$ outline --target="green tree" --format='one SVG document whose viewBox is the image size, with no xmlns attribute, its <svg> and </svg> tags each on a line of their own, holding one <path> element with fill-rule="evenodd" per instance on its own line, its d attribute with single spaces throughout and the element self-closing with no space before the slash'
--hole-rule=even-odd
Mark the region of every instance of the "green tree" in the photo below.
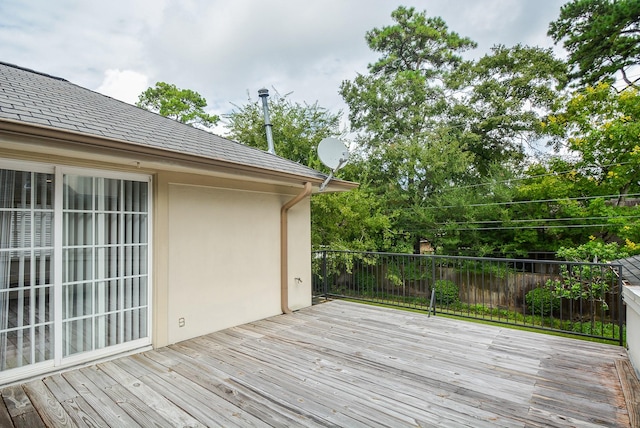
<svg viewBox="0 0 640 428">
<path fill-rule="evenodd" d="M 546 286 L 555 296 L 575 300 L 580 300 L 589 305 L 587 309 L 590 315 L 590 320 L 593 326 L 597 309 L 596 303 L 600 304 L 604 310 L 608 310 L 607 294 L 611 292 L 620 293 L 618 286 L 618 279 L 613 270 L 608 269 L 603 266 L 595 266 L 581 262 L 606 263 L 621 258 L 628 257 L 628 253 L 615 242 L 606 244 L 592 237 L 589 242 L 576 247 L 568 248 L 560 248 L 557 253 L 559 257 L 571 262 L 579 262 L 560 265 L 560 278 L 547 280 Z"/>
<path fill-rule="evenodd" d="M 483 254 L 493 253 L 504 233 L 500 231 L 486 232 L 480 221 L 485 214 L 488 220 L 497 221 L 508 217 L 502 207 L 488 207 L 483 201 L 505 202 L 509 199 L 505 186 L 480 188 L 467 186 L 518 170 L 525 157 L 525 144 L 534 142 L 544 132 L 540 123 L 566 79 L 566 65 L 554 58 L 550 50 L 520 46 L 509 48 L 498 46 L 488 55 L 476 62 L 464 61 L 460 54 L 476 46 L 473 41 L 449 30 L 442 18 L 432 18 L 412 8 L 400 7 L 391 14 L 394 24 L 367 32 L 366 40 L 372 50 L 381 54 L 379 59 L 368 67 L 368 72 L 341 84 L 340 92 L 350 109 L 351 124 L 358 135 L 356 142 L 367 162 L 367 186 L 395 210 L 393 230 L 400 236 L 407 236 L 416 245 L 424 237 L 446 252 L 464 247 Z"/>
<path fill-rule="evenodd" d="M 589 87 L 575 93 L 553 114 L 548 117 L 544 123 L 554 137 L 555 148 L 567 150 L 576 160 L 574 164 L 575 171 L 586 178 L 583 182 L 584 194 L 591 196 L 602 196 L 589 202 L 590 216 L 606 217 L 600 222 L 608 226 L 599 233 L 591 232 L 595 236 L 600 237 L 607 242 L 616 241 L 626 242 L 632 250 L 640 240 L 640 222 L 637 218 L 637 201 L 640 194 L 640 93 L 635 89 L 631 88 L 619 93 L 606 83 L 601 83 L 594 87 Z"/>
<path fill-rule="evenodd" d="M 609 84 L 601 83 L 594 87 L 590 86 L 572 95 L 565 105 L 549 116 L 543 124 L 555 137 L 556 148 L 564 147 L 580 159 L 575 166 L 587 172 L 603 191 L 599 194 L 620 194 L 616 205 L 622 205 L 628 193 L 639 191 L 640 169 L 640 93 L 633 88 L 618 94 Z"/>
<path fill-rule="evenodd" d="M 526 176 L 515 185 L 514 205 L 510 209 L 515 220 L 512 226 L 521 226 L 523 233 L 517 232 L 515 236 L 519 246 L 542 252 L 555 252 L 561 247 L 570 247 L 582 244 L 589 235 L 601 235 L 607 228 L 602 226 L 613 213 L 613 209 L 605 203 L 603 198 L 594 198 L 594 192 L 599 191 L 592 178 L 579 169 L 574 161 L 568 161 L 558 157 L 553 157 L 544 162 L 532 164 L 526 171 Z"/>
<path fill-rule="evenodd" d="M 380 58 L 368 67 L 368 73 L 359 75 L 352 81 L 342 81 L 340 92 L 350 109 L 350 120 L 352 127 L 358 134 L 356 142 L 365 166 L 361 168 L 361 180 L 384 204 L 388 214 L 393 213 L 395 236 L 409 239 L 409 248 L 418 242 L 424 228 L 419 219 L 429 215 L 422 208 L 426 198 L 452 177 L 462 174 L 469 168 L 469 155 L 464 153 L 459 143 L 440 130 L 437 125 L 445 115 L 450 91 L 443 84 L 448 74 L 462 63 L 461 53 L 476 46 L 474 42 L 448 30 L 445 22 L 440 18 L 427 17 L 425 12 L 416 12 L 414 8 L 401 7 L 392 12 L 393 25 L 374 29 L 366 33 L 366 41 L 370 49 L 381 54 Z"/>
<path fill-rule="evenodd" d="M 275 95 L 268 98 L 275 150 L 277 155 L 313 168 L 324 169 L 317 156 L 317 146 L 322 139 L 332 136 L 339 136 L 343 133 L 340 128 L 341 112 L 333 113 L 315 103 L 311 104 L 303 104 L 289 100 L 286 96 Z M 265 129 L 262 102 L 255 101 L 235 108 L 233 112 L 225 117 L 226 121 L 227 137 L 247 145 L 265 150 L 268 146 Z"/>
<path fill-rule="evenodd" d="M 607 263 L 619 259 L 624 258 L 630 255 L 625 249 L 620 247 L 618 243 L 605 243 L 592 237 L 589 241 L 581 245 L 574 247 L 563 247 L 558 250 L 558 256 L 568 261 L 581 262 Z"/>
<path fill-rule="evenodd" d="M 323 249 L 359 251 L 383 251 L 406 252 L 411 250 L 406 245 L 403 239 L 397 240 L 392 229 L 393 223 L 393 214 L 386 209 L 379 198 L 372 194 L 365 188 L 361 187 L 348 192 L 338 193 L 324 193 L 313 196 L 311 201 L 312 215 L 312 247 L 317 250 Z"/>
<path fill-rule="evenodd" d="M 311 199 L 312 249 L 336 249 L 369 251 L 391 249 L 394 244 L 390 215 L 384 208 L 381 201 L 364 187 L 343 193 L 321 193 L 313 195 Z M 287 97 L 275 96 L 268 99 L 275 147 L 277 155 L 320 170 L 326 169 L 317 158 L 317 145 L 324 137 L 341 135 L 340 124 L 341 112 L 333 113 L 317 104 L 303 104 L 290 101 Z M 238 107 L 225 118 L 229 137 L 249 146 L 267 150 L 267 143 L 261 102 L 252 102 Z M 340 177 L 349 180 L 358 181 L 365 176 L 361 174 L 363 164 L 355 154 L 350 163 L 340 171 Z"/>
<path fill-rule="evenodd" d="M 448 122 L 458 130 L 460 140 L 465 142 L 468 150 L 474 154 L 476 165 L 480 173 L 487 173 L 489 165 L 523 160 L 525 156 L 525 148 L 533 146 L 543 133 L 540 123 L 545 114 L 550 111 L 566 81 L 567 69 L 565 63 L 555 57 L 550 49 L 518 45 L 511 47 L 499 45 L 492 48 L 491 53 L 484 56 L 477 61 L 465 63 L 451 74 L 449 85 L 460 92 L 450 101 L 451 113 Z"/>
<path fill-rule="evenodd" d="M 569 63 L 575 68 L 571 76 L 583 85 L 595 85 L 602 81 L 610 81 L 618 71 L 626 85 L 637 87 L 640 77 L 633 77 L 628 73 L 630 68 L 640 64 L 640 3 L 636 0 L 573 0 L 561 7 L 559 18 L 550 24 L 548 33 L 556 43 L 562 42 L 569 55 Z"/>
<path fill-rule="evenodd" d="M 198 124 L 207 127 L 215 126 L 219 120 L 219 116 L 207 114 L 204 109 L 207 105 L 206 99 L 196 92 L 189 89 L 179 89 L 175 85 L 162 82 L 157 82 L 155 86 L 149 88 L 140 94 L 137 106 L 157 113 L 163 116 L 168 117 L 186 124 Z"/>
<path fill-rule="evenodd" d="M 379 60 L 368 66 L 368 75 L 359 74 L 353 81 L 342 81 L 340 92 L 350 109 L 349 119 L 353 128 L 369 135 L 361 142 L 369 148 L 395 141 L 395 137 L 421 134 L 433 128 L 434 121 L 441 116 L 447 105 L 447 92 L 443 83 L 448 73 L 462 63 L 461 53 L 476 46 L 475 42 L 448 30 L 446 23 L 440 18 L 427 17 L 425 12 L 419 13 L 413 8 L 400 7 L 391 13 L 394 25 L 372 30 L 366 33 L 366 41 L 370 49 L 381 54 Z"/>
<path fill-rule="evenodd" d="M 510 48 L 499 45 L 477 61 L 464 63 L 449 75 L 448 86 L 458 92 L 449 102 L 449 113 L 445 124 L 441 125 L 466 153 L 470 154 L 474 167 L 466 171 L 466 176 L 442 188 L 442 193 L 434 194 L 427 203 L 435 209 L 435 236 L 431 239 L 449 253 L 463 252 L 478 255 L 492 255 L 499 253 L 510 256 L 526 256 L 536 248 L 529 245 L 536 234 L 534 229 L 524 228 L 516 214 L 518 210 L 507 204 L 517 198 L 516 188 L 508 180 L 522 178 L 523 163 L 530 163 L 526 153 L 537 149 L 536 144 L 545 131 L 541 124 L 542 120 L 554 104 L 566 79 L 566 65 L 554 57 L 551 50 L 519 45 Z"/>
</svg>

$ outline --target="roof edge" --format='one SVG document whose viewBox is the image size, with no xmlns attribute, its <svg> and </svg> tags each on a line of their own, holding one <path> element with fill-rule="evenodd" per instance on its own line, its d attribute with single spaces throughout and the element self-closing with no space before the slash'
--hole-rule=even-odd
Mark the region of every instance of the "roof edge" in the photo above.
<svg viewBox="0 0 640 428">
<path fill-rule="evenodd" d="M 225 170 L 230 170 L 235 173 L 244 172 L 254 176 L 270 177 L 288 181 L 295 181 L 300 183 L 309 182 L 319 185 L 323 182 L 323 178 L 296 174 L 229 161 L 175 151 L 161 148 L 151 147 L 127 141 L 87 134 L 70 130 L 61 130 L 37 124 L 20 122 L 9 119 L 0 119 L 0 130 L 10 134 L 34 137 L 66 143 L 70 143 L 125 152 L 130 155 L 135 154 L 185 162 L 199 165 L 215 167 Z M 340 180 L 331 180 L 332 191 L 346 191 L 358 187 L 358 183 Z"/>
<path fill-rule="evenodd" d="M 66 79 L 35 70 L 25 67 L 20 66 L 15 64 L 0 61 L 0 65 L 2 65 L 13 68 L 32 73 L 36 74 L 57 80 L 71 83 Z"/>
</svg>

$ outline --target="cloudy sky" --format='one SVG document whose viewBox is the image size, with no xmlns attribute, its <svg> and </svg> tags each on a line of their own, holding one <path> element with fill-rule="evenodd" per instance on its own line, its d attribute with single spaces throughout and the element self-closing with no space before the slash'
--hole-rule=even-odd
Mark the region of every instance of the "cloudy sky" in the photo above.
<svg viewBox="0 0 640 428">
<path fill-rule="evenodd" d="M 311 103 L 318 101 L 319 105 L 335 112 L 346 108 L 338 92 L 340 82 L 366 72 L 366 66 L 376 58 L 364 41 L 365 31 L 391 24 L 390 13 L 400 5 L 413 6 L 431 16 L 442 16 L 451 30 L 475 40 L 479 46 L 471 55 L 479 57 L 496 44 L 513 45 L 517 43 L 547 47 L 554 46 L 546 34 L 549 22 L 557 18 L 561 6 L 569 0 L 407 0 L 401 2 L 385 0 L 152 0 L 0 0 L 0 61 L 15 64 L 64 78 L 79 85 L 133 104 L 142 91 L 159 80 L 195 90 L 207 99 L 211 113 L 224 114 L 252 99 L 258 101 L 257 90 L 263 87 L 286 94 L 294 101 Z"/>
</svg>

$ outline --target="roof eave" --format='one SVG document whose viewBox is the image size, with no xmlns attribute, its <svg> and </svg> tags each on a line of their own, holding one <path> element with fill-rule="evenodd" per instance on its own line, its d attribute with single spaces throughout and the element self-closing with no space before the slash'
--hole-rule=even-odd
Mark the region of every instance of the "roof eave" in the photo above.
<svg viewBox="0 0 640 428">
<path fill-rule="evenodd" d="M 8 119 L 0 119 L 0 132 L 21 136 L 34 137 L 55 142 L 59 144 L 69 144 L 94 148 L 100 148 L 125 153 L 129 156 L 135 155 L 147 158 L 161 159 L 165 162 L 179 162 L 198 167 L 215 168 L 216 171 L 257 178 L 267 178 L 290 183 L 300 184 L 308 182 L 318 186 L 324 181 L 323 177 L 317 177 L 297 174 L 229 161 L 153 147 L 127 141 L 92 135 L 75 131 L 57 129 L 42 125 L 21 122 Z M 333 180 L 330 184 L 330 191 L 346 191 L 358 187 L 357 183 L 339 180 Z"/>
</svg>

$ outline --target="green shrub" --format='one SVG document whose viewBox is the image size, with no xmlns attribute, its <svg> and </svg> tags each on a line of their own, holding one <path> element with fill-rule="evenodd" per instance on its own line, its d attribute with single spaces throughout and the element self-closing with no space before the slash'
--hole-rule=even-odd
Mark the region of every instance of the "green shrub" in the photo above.
<svg viewBox="0 0 640 428">
<path fill-rule="evenodd" d="M 531 290 L 525 294 L 525 302 L 529 314 L 545 316 L 559 313 L 561 302 L 559 298 L 555 297 L 552 291 L 546 288 L 539 287 Z"/>
<path fill-rule="evenodd" d="M 435 299 L 436 303 L 443 305 L 450 305 L 459 302 L 459 287 L 453 282 L 449 280 L 437 280 L 434 285 Z"/>
</svg>

